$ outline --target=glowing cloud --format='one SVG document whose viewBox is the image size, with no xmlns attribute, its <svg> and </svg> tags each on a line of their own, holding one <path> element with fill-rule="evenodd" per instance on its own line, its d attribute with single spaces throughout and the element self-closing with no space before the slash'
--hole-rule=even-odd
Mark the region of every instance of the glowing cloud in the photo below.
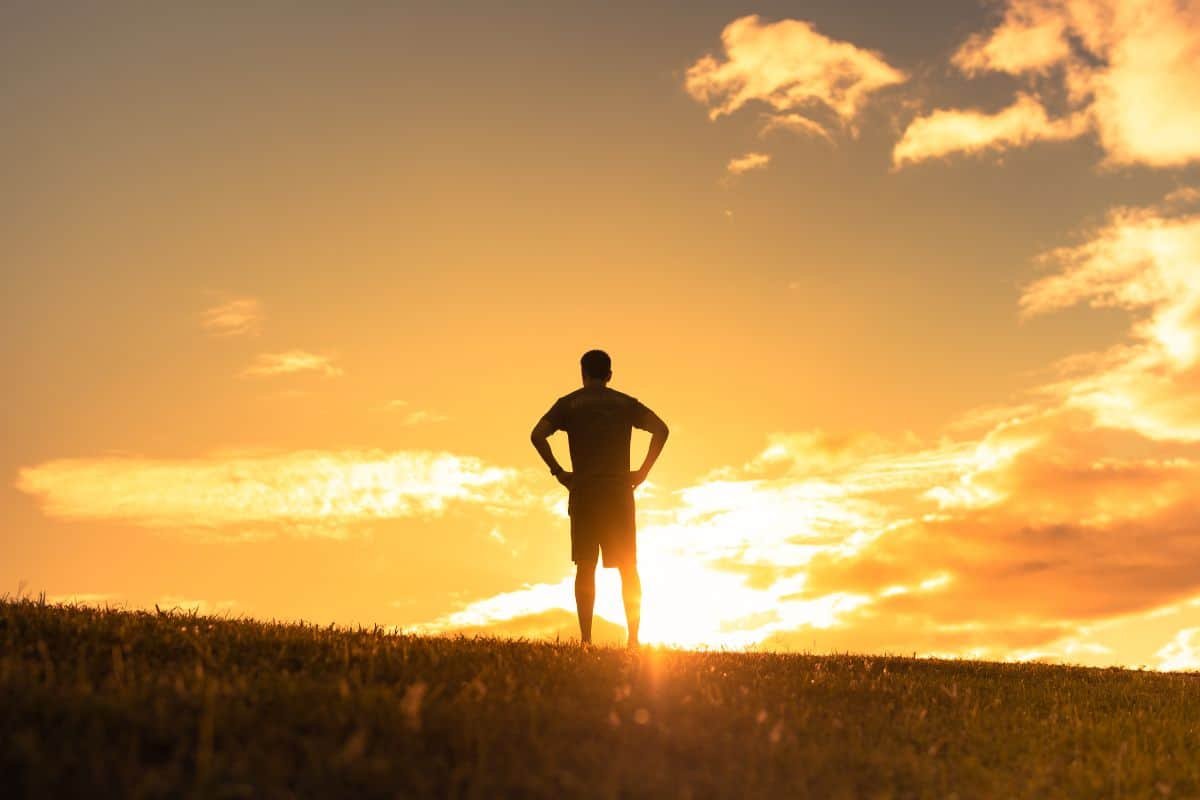
<svg viewBox="0 0 1200 800">
<path fill-rule="evenodd" d="M 176 595 L 165 595 L 158 598 L 154 604 L 164 611 L 175 611 L 192 612 L 202 615 L 211 615 L 228 614 L 238 607 L 238 602 L 231 600 L 225 600 L 214 602 L 198 599 L 189 598 Z"/>
<path fill-rule="evenodd" d="M 1081 245 L 1057 249 L 1046 255 L 1046 260 L 1061 266 L 1060 271 L 1039 280 L 1027 288 L 1021 298 L 1022 309 L 1028 314 L 1042 313 L 1084 303 L 1099 307 L 1117 307 L 1129 310 L 1160 310 L 1182 304 L 1190 306 L 1200 299 L 1200 272 L 1196 267 L 1200 254 L 1200 215 L 1167 216 L 1155 208 L 1119 208 L 1109 213 L 1107 221 Z"/>
<path fill-rule="evenodd" d="M 419 409 L 408 412 L 402 419 L 402 425 L 411 426 L 443 422 L 449 418 L 446 415 L 434 412 Z"/>
<path fill-rule="evenodd" d="M 46 595 L 45 601 L 51 604 L 105 606 L 117 604 L 121 596 L 113 593 L 69 593 L 65 594 Z"/>
<path fill-rule="evenodd" d="M 334 364 L 332 357 L 301 350 L 292 350 L 284 352 L 259 354 L 254 364 L 242 371 L 242 377 L 271 377 L 283 375 L 303 373 L 315 373 L 327 377 L 336 377 L 343 374 L 343 370 Z"/>
<path fill-rule="evenodd" d="M 278 454 L 215 455 L 204 458 L 168 460 L 129 458 L 68 459 L 52 461 L 20 470 L 16 488 L 37 498 L 47 516 L 69 519 L 119 520 L 146 527 L 226 531 L 233 535 L 271 535 L 278 530 L 300 535 L 344 537 L 351 527 L 373 520 L 438 515 L 454 504 L 475 504 L 502 509 L 530 502 L 517 485 L 518 472 L 488 465 L 475 458 L 428 451 L 308 451 Z"/>
<path fill-rule="evenodd" d="M 213 336 L 236 336 L 257 333 L 262 317 L 262 312 L 259 300 L 252 298 L 237 298 L 206 310 L 201 315 L 201 327 Z"/>
<path fill-rule="evenodd" d="M 1068 25 L 1062 10 L 1062 4 L 1051 0 L 1011 0 L 1005 10 L 1002 22 L 989 35 L 977 34 L 970 37 L 953 56 L 952 62 L 966 74 L 973 75 L 990 70 L 1015 74 L 1044 71 L 1067 59 L 1072 54 L 1067 39 Z"/>
<path fill-rule="evenodd" d="M 816 136 L 827 141 L 832 141 L 832 137 L 826 128 L 813 120 L 795 113 L 788 114 L 766 115 L 760 134 L 764 136 L 776 131 L 787 131 L 804 135 Z"/>
<path fill-rule="evenodd" d="M 1040 107 L 1052 95 L 1065 94 L 1067 109 L 1061 120 L 1053 123 L 1030 107 L 1020 117 L 1027 123 L 1015 134 L 1016 117 L 1003 126 L 993 125 L 994 147 L 1020 145 L 1095 131 L 1110 165 L 1141 164 L 1157 167 L 1183 166 L 1200 159 L 1200 138 L 1193 133 L 1200 127 L 1200 6 L 1168 0 L 1007 0 L 1003 19 L 990 33 L 973 35 L 955 54 L 953 62 L 969 76 L 990 71 L 1019 76 L 1028 83 L 1027 91 Z M 937 144 L 948 113 L 973 113 L 940 111 L 912 122 L 895 154 L 898 165 L 953 151 Z"/>
<path fill-rule="evenodd" d="M 1029 316 L 1081 303 L 1129 310 L 1134 316 L 1129 343 L 1069 364 L 1063 380 L 1046 389 L 1073 407 L 1087 409 L 1105 425 L 1129 429 L 1156 440 L 1200 441 L 1200 401 L 1196 392 L 1195 372 L 1200 364 L 1200 228 L 1200 215 L 1178 208 L 1186 193 L 1175 193 L 1166 206 L 1116 209 L 1085 243 L 1052 251 L 1045 259 L 1061 269 L 1029 285 L 1022 298 L 1022 308 Z"/>
<path fill-rule="evenodd" d="M 723 60 L 710 54 L 699 59 L 686 71 L 685 88 L 694 99 L 708 107 L 710 119 L 733 113 L 752 100 L 766 104 L 784 119 L 783 127 L 824 131 L 824 126 L 811 118 L 814 112 L 829 114 L 844 126 L 852 123 L 872 93 L 907 80 L 905 74 L 887 64 L 880 55 L 847 42 L 835 40 L 821 34 L 808 22 L 791 19 L 767 24 L 753 14 L 733 21 L 722 30 Z M 812 123 L 806 127 L 800 120 Z"/>
<path fill-rule="evenodd" d="M 1027 313 L 1041 313 L 1078 303 L 1125 308 L 1134 315 L 1128 342 L 1104 352 L 1072 358 L 1062 380 L 1034 389 L 1035 405 L 998 424 L 980 440 L 971 468 L 923 494 L 940 505 L 937 513 L 914 514 L 851 557 L 822 554 L 811 562 L 805 591 L 817 597 L 831 591 L 876 592 L 889 583 L 911 582 L 932 566 L 954 578 L 945 588 L 919 603 L 901 593 L 875 604 L 872 613 L 905 619 L 909 627 L 947 631 L 966 625 L 989 641 L 992 655 L 1003 655 L 1001 628 L 1014 643 L 1027 635 L 1046 639 L 1028 652 L 1103 659 L 1108 651 L 1077 636 L 1059 639 L 1062 631 L 1081 629 L 1113 615 L 1148 614 L 1200 592 L 1200 548 L 1191 535 L 1200 488 L 1200 405 L 1196 398 L 1196 370 L 1200 362 L 1200 289 L 1194 266 L 1200 256 L 1200 220 L 1174 207 L 1190 195 L 1183 191 L 1167 206 L 1118 210 L 1082 244 L 1049 252 L 1044 260 L 1058 270 L 1028 287 L 1021 302 Z M 849 619 L 847 634 L 868 621 Z"/>
<path fill-rule="evenodd" d="M 1174 639 L 1156 653 L 1159 658 L 1159 669 L 1166 671 L 1172 671 L 1195 670 L 1200 669 L 1200 642 L 1195 641 L 1196 634 L 1200 632 L 1200 628 L 1186 628 L 1178 632 Z"/>
<path fill-rule="evenodd" d="M 727 172 L 732 175 L 740 175 L 753 170 L 766 168 L 770 161 L 770 156 L 766 154 L 756 152 L 752 152 L 732 159 L 727 163 Z"/>
<path fill-rule="evenodd" d="M 894 148 L 893 161 L 897 166 L 956 153 L 976 153 L 1025 145 L 1035 141 L 1069 140 L 1081 135 L 1088 127 L 1089 121 L 1083 114 L 1052 121 L 1039 101 L 1028 95 L 1022 94 L 1011 106 L 993 115 L 974 110 L 939 110 L 912 122 Z"/>
<path fill-rule="evenodd" d="M 401 400 L 393 400 L 383 406 L 383 410 L 391 412 L 402 412 L 401 425 L 410 426 L 443 422 L 449 418 L 445 415 L 437 412 L 420 409 L 412 409 L 407 401 Z"/>
</svg>

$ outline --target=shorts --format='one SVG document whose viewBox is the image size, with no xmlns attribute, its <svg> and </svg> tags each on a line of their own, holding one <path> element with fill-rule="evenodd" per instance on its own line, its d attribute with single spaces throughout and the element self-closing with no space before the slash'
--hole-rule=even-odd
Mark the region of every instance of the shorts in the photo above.
<svg viewBox="0 0 1200 800">
<path fill-rule="evenodd" d="M 611 480 L 602 482 L 591 482 L 571 488 L 567 510 L 570 516 L 571 558 L 576 563 L 594 563 L 601 554 L 603 567 L 636 566 L 636 527 L 633 489 L 627 480 Z"/>
</svg>

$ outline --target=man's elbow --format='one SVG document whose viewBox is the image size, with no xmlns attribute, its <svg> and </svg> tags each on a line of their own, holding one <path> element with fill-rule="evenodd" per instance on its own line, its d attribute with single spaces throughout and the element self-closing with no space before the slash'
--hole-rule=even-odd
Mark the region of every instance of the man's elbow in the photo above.
<svg viewBox="0 0 1200 800">
<path fill-rule="evenodd" d="M 669 429 L 666 423 L 662 423 L 657 431 L 658 435 L 661 439 L 665 441 L 669 436 Z"/>
</svg>

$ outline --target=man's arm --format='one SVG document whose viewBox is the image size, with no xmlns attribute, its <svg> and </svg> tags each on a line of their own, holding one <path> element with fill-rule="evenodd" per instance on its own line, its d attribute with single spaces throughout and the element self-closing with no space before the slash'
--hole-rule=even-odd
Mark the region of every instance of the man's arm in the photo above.
<svg viewBox="0 0 1200 800">
<path fill-rule="evenodd" d="M 531 442 L 552 473 L 563 486 L 570 487 L 572 473 L 564 469 L 556 459 L 548 442 L 548 437 L 554 433 L 557 428 L 547 415 L 543 415 L 531 432 Z"/>
<path fill-rule="evenodd" d="M 644 405 L 640 411 L 639 418 L 635 423 L 637 428 L 651 432 L 651 440 L 642 466 L 632 474 L 631 479 L 635 487 L 645 481 L 649 472 L 661 453 L 669 435 L 669 429 L 665 422 L 656 414 Z"/>
</svg>

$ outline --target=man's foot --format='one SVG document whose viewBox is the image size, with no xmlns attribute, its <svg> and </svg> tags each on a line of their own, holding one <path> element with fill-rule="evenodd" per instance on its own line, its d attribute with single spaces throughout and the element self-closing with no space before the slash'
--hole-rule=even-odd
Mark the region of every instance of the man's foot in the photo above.
<svg viewBox="0 0 1200 800">
<path fill-rule="evenodd" d="M 640 645 L 639 641 L 635 638 L 630 638 L 627 643 L 627 649 L 632 650 L 636 650 L 640 649 Z"/>
</svg>

